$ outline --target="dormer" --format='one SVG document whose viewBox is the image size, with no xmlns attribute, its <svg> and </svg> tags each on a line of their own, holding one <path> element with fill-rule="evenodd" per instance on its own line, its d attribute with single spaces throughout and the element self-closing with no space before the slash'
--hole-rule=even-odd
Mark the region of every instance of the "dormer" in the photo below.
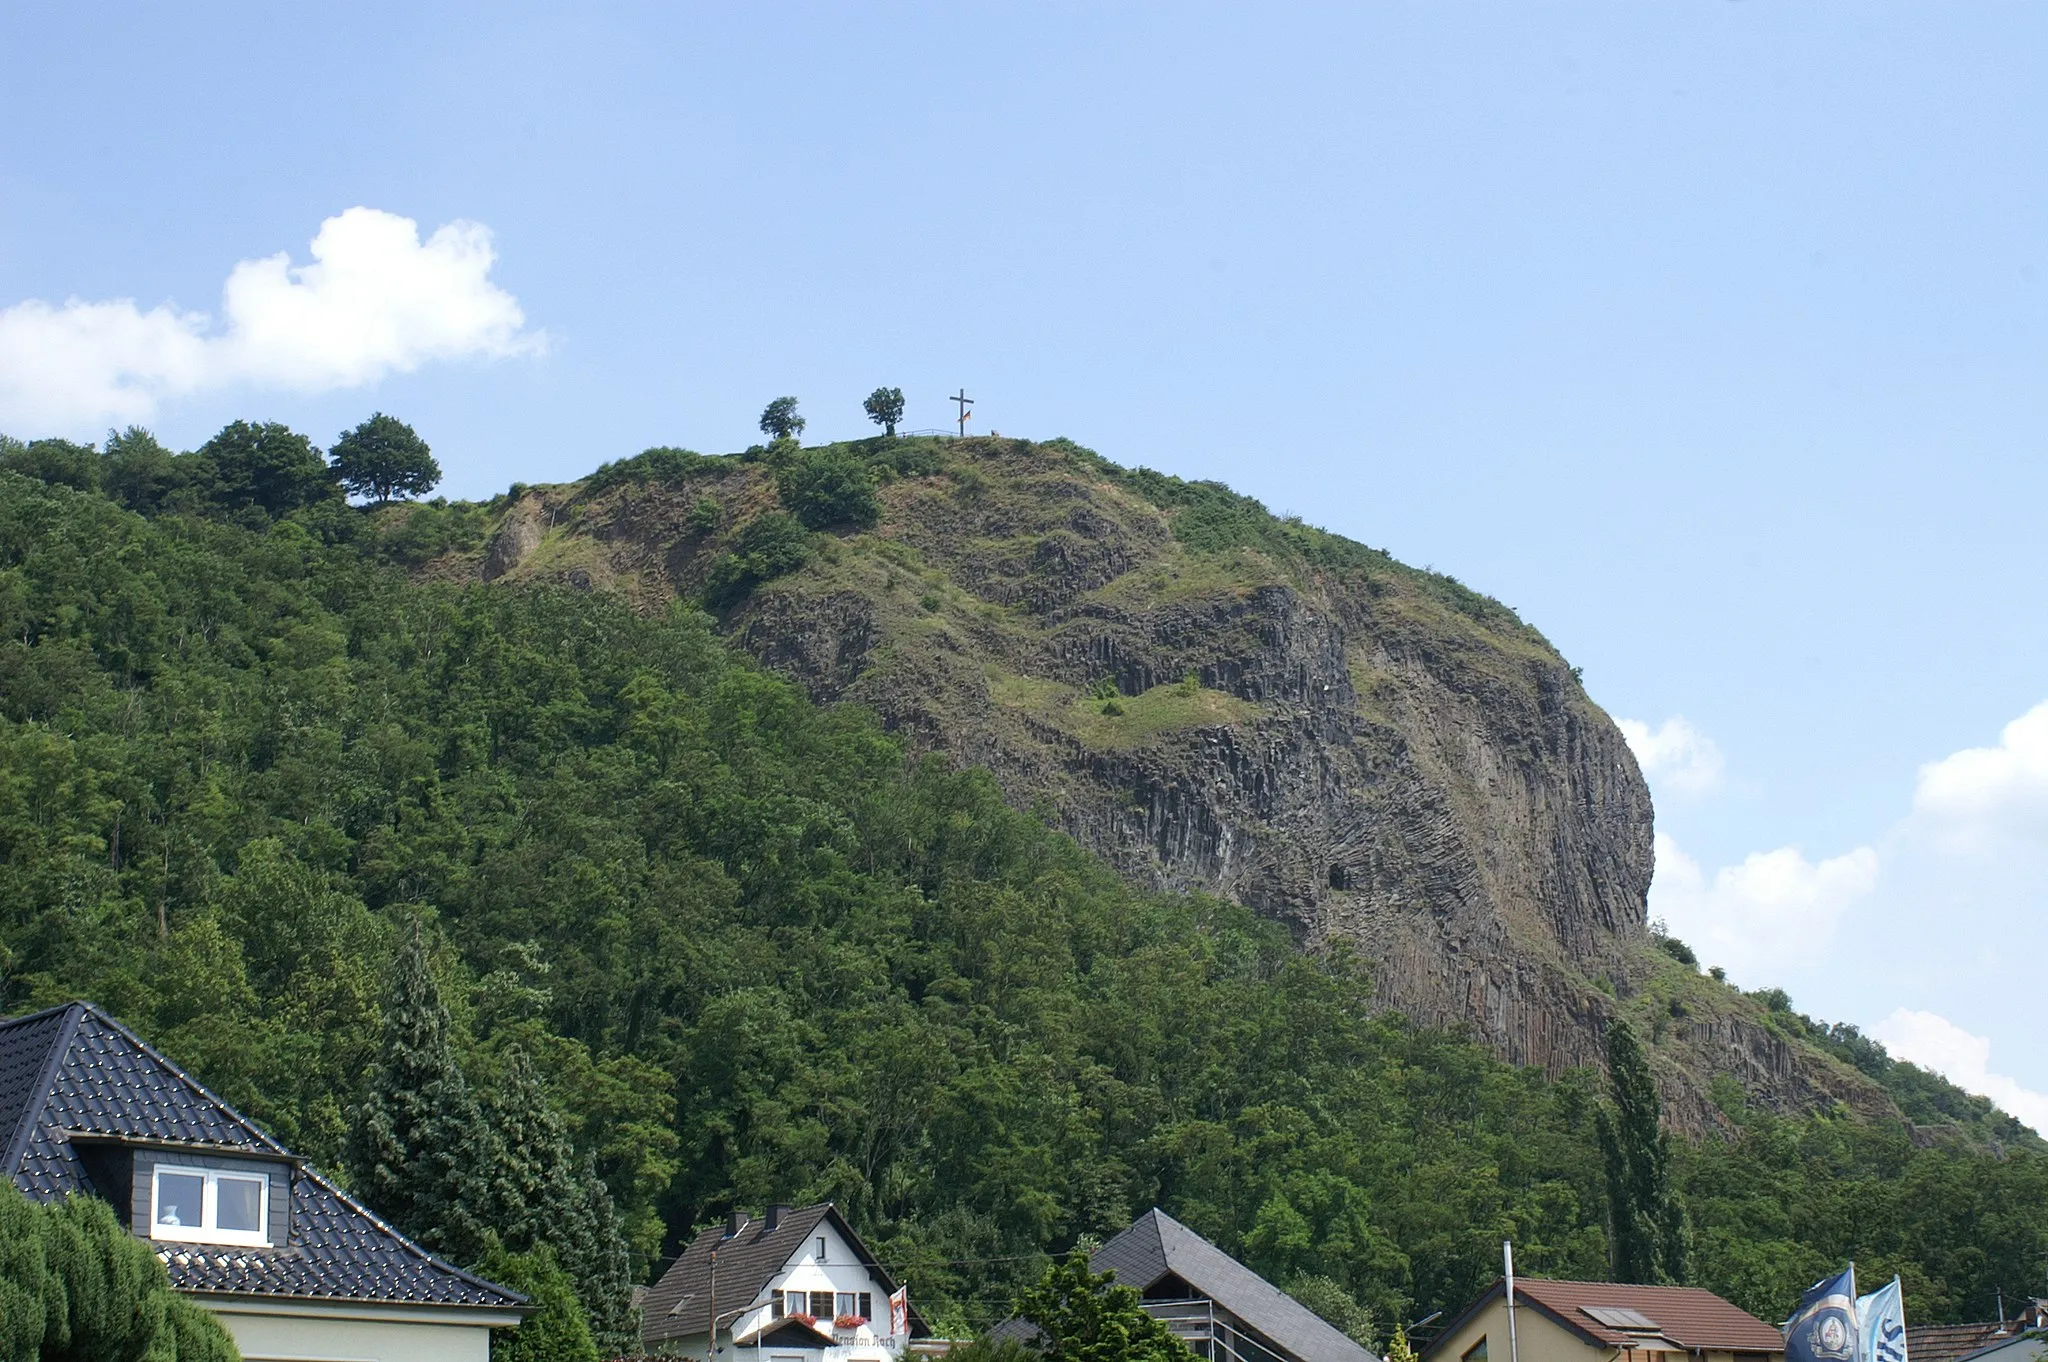
<svg viewBox="0 0 2048 1362">
<path fill-rule="evenodd" d="M 292 1177 L 301 1161 L 295 1157 L 259 1149 L 68 1130 L 60 1137 L 76 1151 L 95 1189 L 123 1215 L 135 1235 L 160 1242 L 249 1247 L 277 1247 L 289 1244 Z"/>
</svg>

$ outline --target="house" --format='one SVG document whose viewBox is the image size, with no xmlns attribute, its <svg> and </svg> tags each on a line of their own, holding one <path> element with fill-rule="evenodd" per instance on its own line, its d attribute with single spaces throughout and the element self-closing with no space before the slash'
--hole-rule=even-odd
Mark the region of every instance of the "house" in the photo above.
<svg viewBox="0 0 2048 1362">
<path fill-rule="evenodd" d="M 1515 1286 L 1515 1362 L 1681 1362 L 1664 1354 L 1687 1354 L 1703 1362 L 1783 1362 L 1784 1344 L 1780 1330 L 1701 1288 L 1517 1278 Z M 1498 1281 L 1446 1328 L 1421 1354 L 1422 1362 L 1511 1362 L 1508 1312 L 1503 1282 Z"/>
<path fill-rule="evenodd" d="M 2025 1335 L 2048 1329 L 2048 1299 L 2037 1298 L 2019 1309 L 2013 1319 L 1949 1325 L 1907 1326 L 1907 1346 L 1910 1362 L 1959 1362 L 1964 1357 L 1989 1356 L 1997 1349 L 2000 1362 L 2019 1362 L 2027 1356 L 2024 1349 L 2014 1352 L 2001 1351 Z"/>
<path fill-rule="evenodd" d="M 772 1204 L 759 1219 L 735 1212 L 725 1223 L 702 1231 L 644 1298 L 642 1336 L 646 1352 L 704 1355 L 715 1323 L 721 1349 L 736 1346 L 767 1362 L 893 1362 L 928 1328 L 903 1296 L 897 1310 L 890 1305 L 900 1288 L 831 1203 L 798 1208 Z"/>
<path fill-rule="evenodd" d="M 525 1298 L 440 1261 L 393 1229 L 140 1039 L 91 1004 L 75 1003 L 0 1023 L 0 1171 L 32 1199 L 48 1201 L 79 1193 L 107 1200 L 137 1236 L 153 1243 L 172 1284 L 217 1315 L 249 1362 L 488 1362 L 491 1329 L 516 1327 L 527 1311 Z"/>
<path fill-rule="evenodd" d="M 2011 1331 L 1981 1348 L 1965 1355 L 1967 1362 L 2044 1362 L 2048 1357 L 2048 1334 L 2037 1330 L 2028 1332 Z"/>
<path fill-rule="evenodd" d="M 1090 1255 L 1090 1266 L 1096 1272 L 1114 1272 L 1117 1283 L 1138 1290 L 1143 1308 L 1164 1323 L 1206 1362 L 1380 1362 L 1371 1352 L 1166 1213 L 1155 1207 Z M 998 1326 L 993 1335 L 1028 1340 L 1038 1333 L 1027 1321 L 1012 1320 Z"/>
</svg>

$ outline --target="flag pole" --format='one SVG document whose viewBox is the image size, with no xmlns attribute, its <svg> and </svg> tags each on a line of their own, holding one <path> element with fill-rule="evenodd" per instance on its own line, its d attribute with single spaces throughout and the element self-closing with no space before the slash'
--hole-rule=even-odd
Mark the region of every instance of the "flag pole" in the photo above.
<svg viewBox="0 0 2048 1362">
<path fill-rule="evenodd" d="M 1509 1362 L 1518 1362 L 1516 1333 L 1514 1273 L 1511 1240 L 1504 1240 L 1503 1247 L 1504 1273 L 1505 1277 L 1510 1356 Z"/>
</svg>

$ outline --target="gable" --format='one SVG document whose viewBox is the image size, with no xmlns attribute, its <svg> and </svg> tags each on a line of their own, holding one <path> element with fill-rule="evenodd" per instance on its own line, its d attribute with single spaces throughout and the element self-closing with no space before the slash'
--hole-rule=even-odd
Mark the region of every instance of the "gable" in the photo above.
<svg viewBox="0 0 2048 1362">
<path fill-rule="evenodd" d="M 1231 1315 L 1278 1352 L 1305 1362 L 1377 1362 L 1370 1352 L 1192 1230 L 1155 1208 L 1091 1255 L 1091 1265 L 1096 1271 L 1115 1270 L 1119 1283 L 1139 1289 L 1142 1295 L 1162 1300 L 1165 1288 L 1184 1293 L 1177 1298 L 1204 1297 Z"/>
<path fill-rule="evenodd" d="M 770 1301 L 769 1292 L 783 1290 L 867 1291 L 873 1295 L 876 1314 L 882 1314 L 886 1299 L 898 1286 L 831 1203 L 782 1211 L 772 1231 L 764 1218 L 746 1217 L 735 1235 L 724 1222 L 701 1231 L 649 1292 L 643 1304 L 643 1341 L 648 1344 L 706 1333 L 708 1326 L 712 1257 L 715 1248 L 718 1297 L 734 1306 Z M 929 1332 L 913 1304 L 910 1329 L 914 1337 Z M 816 1261 L 816 1240 L 826 1239 L 825 1260 Z"/>
</svg>

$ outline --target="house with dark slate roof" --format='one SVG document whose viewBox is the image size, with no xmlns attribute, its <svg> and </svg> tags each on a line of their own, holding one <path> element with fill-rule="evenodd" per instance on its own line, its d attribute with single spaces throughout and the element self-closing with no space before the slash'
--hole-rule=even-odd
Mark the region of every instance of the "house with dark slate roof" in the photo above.
<svg viewBox="0 0 2048 1362">
<path fill-rule="evenodd" d="M 389 1226 L 144 1042 L 91 1004 L 76 1003 L 0 1023 L 0 1172 L 34 1200 L 89 1194 L 109 1201 L 138 1237 L 152 1242 L 173 1286 L 215 1313 L 250 1362 L 488 1362 L 492 1328 L 516 1327 L 527 1311 L 526 1298 L 440 1261 Z"/>
<path fill-rule="evenodd" d="M 725 1223 L 701 1231 L 642 1301 L 642 1343 L 648 1353 L 706 1356 L 715 1324 L 718 1350 L 743 1349 L 746 1362 L 891 1362 L 903 1356 L 912 1338 L 929 1335 L 925 1323 L 896 1283 L 832 1204 L 806 1206 L 772 1205 L 758 1219 L 736 1211 Z"/>
<path fill-rule="evenodd" d="M 1117 1284 L 1137 1289 L 1144 1310 L 1163 1322 L 1205 1362 L 1380 1362 L 1374 1354 L 1192 1230 L 1155 1207 L 1090 1255 L 1091 1270 L 1114 1273 Z M 994 1335 L 1028 1341 L 1038 1336 L 1034 1325 L 1013 1319 L 997 1327 Z"/>
</svg>

